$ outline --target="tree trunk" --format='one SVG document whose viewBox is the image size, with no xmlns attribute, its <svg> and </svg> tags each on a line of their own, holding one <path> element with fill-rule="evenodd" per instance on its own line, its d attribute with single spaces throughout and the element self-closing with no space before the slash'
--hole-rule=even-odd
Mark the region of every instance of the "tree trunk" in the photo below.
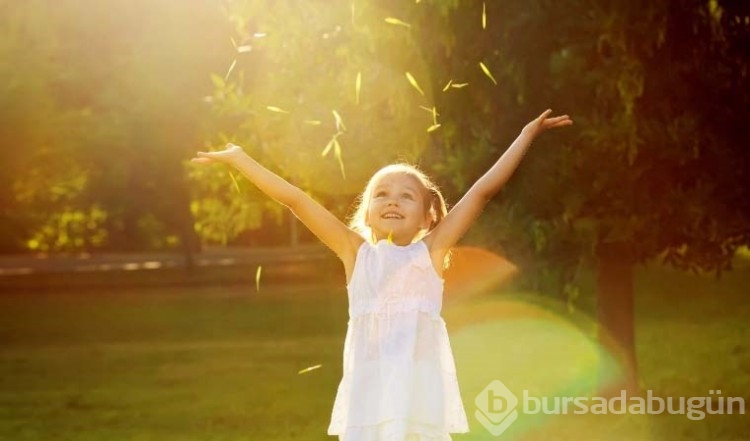
<svg viewBox="0 0 750 441">
<path fill-rule="evenodd" d="M 605 389 L 617 394 L 623 389 L 634 393 L 638 391 L 637 366 L 635 347 L 634 316 L 633 261 L 628 245 L 624 243 L 602 243 L 597 246 L 596 256 L 597 260 L 596 278 L 597 290 L 597 322 L 599 326 L 599 339 L 604 348 L 608 348 L 623 370 L 614 383 L 612 373 L 602 372 L 600 384 Z"/>
</svg>

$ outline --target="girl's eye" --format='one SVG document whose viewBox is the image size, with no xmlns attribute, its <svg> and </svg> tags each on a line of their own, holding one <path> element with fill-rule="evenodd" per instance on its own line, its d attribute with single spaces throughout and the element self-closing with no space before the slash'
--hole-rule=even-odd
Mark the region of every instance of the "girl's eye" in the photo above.
<svg viewBox="0 0 750 441">
<path fill-rule="evenodd" d="M 412 194 L 406 193 L 405 193 L 402 195 L 409 199 L 413 199 L 411 195 Z"/>
<path fill-rule="evenodd" d="M 376 197 L 377 197 L 381 196 L 385 194 L 385 192 L 381 191 L 379 192 L 377 192 L 375 196 Z"/>
</svg>

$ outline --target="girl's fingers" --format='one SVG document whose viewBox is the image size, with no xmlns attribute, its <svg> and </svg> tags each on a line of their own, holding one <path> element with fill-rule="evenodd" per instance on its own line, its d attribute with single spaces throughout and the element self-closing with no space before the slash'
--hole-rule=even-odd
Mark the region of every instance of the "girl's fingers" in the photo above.
<svg viewBox="0 0 750 441">
<path fill-rule="evenodd" d="M 547 120 L 555 123 L 562 120 L 569 119 L 570 119 L 568 115 L 564 115 L 556 117 L 550 118 Z"/>
<path fill-rule="evenodd" d="M 548 125 L 548 128 L 554 128 L 568 126 L 573 124 L 573 121 L 569 119 L 567 119 L 563 120 L 557 121 Z"/>
<path fill-rule="evenodd" d="M 564 115 L 552 118 L 548 118 L 545 120 L 545 124 L 550 126 L 555 125 L 563 124 L 563 123 L 567 124 L 568 122 L 572 123 L 572 121 L 568 115 Z"/>
<path fill-rule="evenodd" d="M 544 120 L 552 111 L 551 109 L 547 109 L 540 115 L 538 119 Z"/>
</svg>

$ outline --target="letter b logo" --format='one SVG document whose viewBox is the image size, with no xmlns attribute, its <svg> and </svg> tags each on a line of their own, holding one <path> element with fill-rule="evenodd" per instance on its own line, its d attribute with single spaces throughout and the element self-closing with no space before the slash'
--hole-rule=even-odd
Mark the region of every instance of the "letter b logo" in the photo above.
<svg viewBox="0 0 750 441">
<path fill-rule="evenodd" d="M 474 414 L 477 419 L 493 436 L 498 436 L 504 432 L 518 417 L 518 411 L 515 409 L 518 404 L 518 399 L 503 383 L 497 380 L 493 380 L 475 399 L 475 403 L 478 408 Z"/>
</svg>

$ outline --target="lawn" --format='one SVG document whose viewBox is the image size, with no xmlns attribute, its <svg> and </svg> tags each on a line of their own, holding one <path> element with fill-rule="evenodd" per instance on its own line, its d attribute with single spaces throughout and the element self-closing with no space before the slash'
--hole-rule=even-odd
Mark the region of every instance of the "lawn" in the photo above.
<svg viewBox="0 0 750 441">
<path fill-rule="evenodd" d="M 63 440 L 233 440 L 325 440 L 330 413 L 341 372 L 341 354 L 347 319 L 346 295 L 342 285 L 263 285 L 258 293 L 254 285 L 236 286 L 7 293 L 0 296 L 0 439 L 16 441 Z M 586 390 L 596 373 L 609 372 L 616 376 L 618 367 L 587 338 L 585 316 L 566 316 L 565 309 L 541 303 L 521 294 L 504 293 L 445 307 L 471 433 L 454 436 L 454 440 L 529 439 L 747 440 L 750 435 L 748 415 L 711 415 L 697 422 L 680 415 L 623 416 L 521 416 L 514 430 L 495 439 L 474 419 L 474 398 L 490 377 L 546 396 Z M 637 271 L 637 336 L 642 386 L 661 396 L 706 396 L 709 390 L 722 388 L 722 396 L 750 396 L 750 269 L 743 267 L 720 281 L 659 268 Z M 299 375 L 298 371 L 317 364 L 321 367 Z"/>
</svg>

